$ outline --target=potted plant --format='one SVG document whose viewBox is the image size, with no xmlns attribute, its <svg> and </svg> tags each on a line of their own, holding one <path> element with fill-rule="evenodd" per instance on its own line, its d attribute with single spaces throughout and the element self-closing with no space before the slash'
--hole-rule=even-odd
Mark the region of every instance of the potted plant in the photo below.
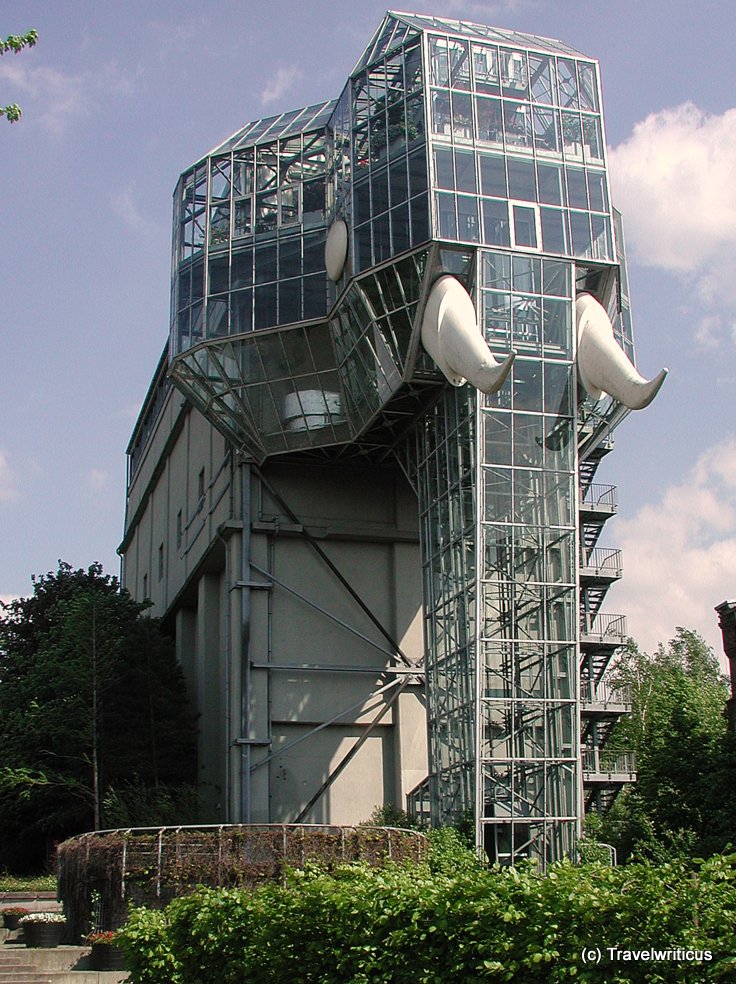
<svg viewBox="0 0 736 984">
<path fill-rule="evenodd" d="M 52 948 L 59 945 L 65 928 L 65 917 L 60 912 L 33 912 L 21 918 L 20 926 L 23 930 L 26 947 L 41 948 Z"/>
<path fill-rule="evenodd" d="M 91 946 L 90 961 L 90 968 L 97 971 L 120 970 L 124 969 L 124 954 L 122 950 L 117 944 L 117 934 L 112 931 L 96 931 L 88 934 L 85 939 L 87 944 Z"/>
<path fill-rule="evenodd" d="M 20 919 L 24 916 L 30 914 L 30 910 L 21 906 L 7 907 L 2 909 L 3 923 L 5 929 L 12 930 L 18 930 Z"/>
</svg>

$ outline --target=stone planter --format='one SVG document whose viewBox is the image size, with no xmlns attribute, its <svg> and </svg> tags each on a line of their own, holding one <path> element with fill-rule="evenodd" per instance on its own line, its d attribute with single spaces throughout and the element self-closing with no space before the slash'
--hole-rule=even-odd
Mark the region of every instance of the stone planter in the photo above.
<svg viewBox="0 0 736 984">
<path fill-rule="evenodd" d="M 65 929 L 65 923 L 59 922 L 24 922 L 21 927 L 23 931 L 23 938 L 27 947 L 36 948 L 54 948 L 58 946 L 63 936 Z"/>
<path fill-rule="evenodd" d="M 123 950 L 117 946 L 106 943 L 93 943 L 91 946 L 90 961 L 90 969 L 97 971 L 125 970 L 125 958 Z"/>
<path fill-rule="evenodd" d="M 18 930 L 21 917 L 22 919 L 22 914 L 18 913 L 3 913 L 3 925 L 5 929 L 12 931 Z"/>
</svg>

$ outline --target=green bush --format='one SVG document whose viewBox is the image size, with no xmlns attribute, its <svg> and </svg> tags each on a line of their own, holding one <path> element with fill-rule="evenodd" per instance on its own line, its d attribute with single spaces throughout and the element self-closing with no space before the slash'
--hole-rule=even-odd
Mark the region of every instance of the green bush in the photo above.
<svg viewBox="0 0 736 984">
<path fill-rule="evenodd" d="M 733 929 L 736 912 L 736 856 L 716 857 L 705 862 L 611 866 L 557 864 L 542 876 L 531 867 L 484 869 L 452 836 L 438 837 L 428 863 L 377 869 L 362 865 L 346 865 L 329 875 L 314 865 L 292 873 L 285 886 L 269 884 L 253 891 L 204 889 L 173 902 L 164 913 L 136 910 L 122 934 L 131 969 L 131 984 L 283 984 L 471 984 L 482 981 L 547 982 L 656 982 L 729 981 L 736 976 Z M 607 947 L 711 950 L 713 959 L 697 966 L 686 962 L 610 961 Z M 599 965 L 582 962 L 582 950 L 597 947 L 603 953 Z"/>
</svg>

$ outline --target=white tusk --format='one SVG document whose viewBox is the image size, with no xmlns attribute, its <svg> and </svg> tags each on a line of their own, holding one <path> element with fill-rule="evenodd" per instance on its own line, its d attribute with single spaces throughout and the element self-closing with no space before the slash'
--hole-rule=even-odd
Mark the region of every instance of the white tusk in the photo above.
<svg viewBox="0 0 736 984">
<path fill-rule="evenodd" d="M 509 373 L 515 357 L 513 350 L 500 364 L 496 362 L 478 326 L 472 299 L 461 283 L 453 275 L 445 274 L 434 283 L 428 297 L 421 328 L 421 339 L 423 346 L 452 385 L 461 386 L 467 381 L 480 391 L 487 394 L 495 393 L 500 389 Z"/>
<path fill-rule="evenodd" d="M 332 224 L 327 236 L 325 246 L 325 264 L 327 275 L 336 284 L 343 273 L 348 253 L 348 229 L 344 219 L 338 218 Z"/>
<path fill-rule="evenodd" d="M 604 308 L 591 294 L 580 294 L 576 301 L 577 345 L 577 367 L 579 380 L 588 394 L 597 401 L 603 392 L 628 408 L 634 410 L 645 408 L 653 401 L 668 373 L 666 368 L 650 381 L 644 380 L 615 339 L 611 322 Z"/>
</svg>

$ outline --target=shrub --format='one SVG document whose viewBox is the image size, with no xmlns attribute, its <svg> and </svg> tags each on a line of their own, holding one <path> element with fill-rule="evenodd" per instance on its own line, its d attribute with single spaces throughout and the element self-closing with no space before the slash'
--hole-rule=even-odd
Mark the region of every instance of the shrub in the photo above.
<svg viewBox="0 0 736 984">
<path fill-rule="evenodd" d="M 364 864 L 341 865 L 329 873 L 314 864 L 290 874 L 284 885 L 269 884 L 251 891 L 204 889 L 173 902 L 164 913 L 136 910 L 122 933 L 133 984 L 212 984 L 282 984 L 472 984 L 479 981 L 560 982 L 574 978 L 588 982 L 700 982 L 733 979 L 736 968 L 732 928 L 736 904 L 736 855 L 698 863 L 632 864 L 622 869 L 603 865 L 556 864 L 544 876 L 531 866 L 487 869 L 444 834 L 427 862 L 373 869 Z M 675 960 L 615 963 L 606 948 L 650 948 L 711 950 L 712 959 L 699 965 Z M 580 954 L 593 946 L 602 951 L 601 963 L 584 965 Z"/>
</svg>

